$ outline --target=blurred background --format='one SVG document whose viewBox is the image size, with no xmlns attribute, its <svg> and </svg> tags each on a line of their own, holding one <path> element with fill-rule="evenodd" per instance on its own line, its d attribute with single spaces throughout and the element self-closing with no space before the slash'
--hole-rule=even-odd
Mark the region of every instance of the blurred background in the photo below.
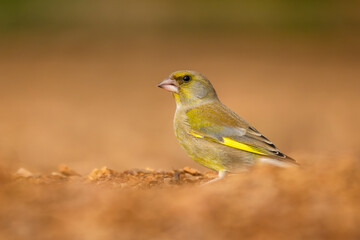
<svg viewBox="0 0 360 240">
<path fill-rule="evenodd" d="M 308 157 L 359 155 L 360 89 L 360 5 L 358 1 L 265 1 L 167 1 L 163 0 L 115 1 L 78 0 L 74 1 L 17 0 L 0 2 L 0 158 L 2 165 L 14 170 L 22 166 L 32 171 L 44 172 L 64 163 L 84 174 L 94 168 L 105 166 L 119 170 L 134 168 L 173 169 L 187 165 L 199 168 L 182 150 L 175 139 L 172 127 L 175 104 L 171 95 L 155 86 L 173 71 L 184 69 L 200 71 L 212 81 L 222 101 L 268 137 L 285 153 L 306 164 Z"/>
<path fill-rule="evenodd" d="M 6 0 L 0 2 L 0 239 L 157 239 L 360 239 L 359 225 L 360 219 L 360 149 L 360 1 L 304 0 L 262 0 L 244 1 L 184 0 L 180 1 L 68 0 Z M 158 88 L 157 84 L 175 70 L 189 69 L 201 72 L 211 80 L 222 102 L 243 117 L 275 143 L 281 151 L 296 159 L 303 166 L 298 169 L 257 168 L 245 174 L 232 175 L 220 182 L 201 187 L 196 184 L 181 184 L 158 177 L 143 188 L 130 175 L 110 174 L 98 181 L 90 181 L 87 175 L 95 168 L 106 166 L 119 172 L 133 168 L 178 169 L 188 166 L 205 171 L 185 154 L 175 139 L 172 125 L 175 103 L 170 93 Z M 54 172 L 61 163 L 80 173 L 83 177 L 68 177 Z M 20 168 L 27 168 L 35 177 L 24 178 L 8 175 Z"/>
</svg>

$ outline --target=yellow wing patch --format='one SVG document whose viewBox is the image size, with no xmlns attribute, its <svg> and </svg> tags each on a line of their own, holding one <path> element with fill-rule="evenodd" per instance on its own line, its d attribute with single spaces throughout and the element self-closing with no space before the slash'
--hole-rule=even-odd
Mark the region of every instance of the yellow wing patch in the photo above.
<svg viewBox="0 0 360 240">
<path fill-rule="evenodd" d="M 261 155 L 267 155 L 259 149 L 253 146 L 242 143 L 226 137 L 223 137 L 223 142 L 219 141 L 216 141 L 216 142 L 221 144 L 227 146 L 238 149 L 244 151 Z M 198 138 L 204 138 L 204 136 L 202 136 L 193 132 L 190 134 Z"/>
<path fill-rule="evenodd" d="M 235 148 L 241 150 L 253 153 L 262 155 L 266 155 L 265 153 L 260 151 L 261 150 L 257 148 L 250 145 L 245 144 L 226 137 L 223 138 L 224 141 L 219 143 L 221 143 L 221 144 Z"/>
<path fill-rule="evenodd" d="M 204 138 L 204 137 L 193 132 L 191 132 L 191 136 L 192 135 L 198 138 Z"/>
</svg>

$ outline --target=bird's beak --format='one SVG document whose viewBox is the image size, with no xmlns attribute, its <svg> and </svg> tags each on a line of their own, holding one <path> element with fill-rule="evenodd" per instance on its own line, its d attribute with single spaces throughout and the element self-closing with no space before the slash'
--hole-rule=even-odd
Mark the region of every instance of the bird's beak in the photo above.
<svg viewBox="0 0 360 240">
<path fill-rule="evenodd" d="M 177 82 L 174 80 L 169 78 L 167 79 L 166 79 L 159 83 L 157 86 L 161 88 L 171 92 L 178 93 L 179 91 L 179 86 Z"/>
</svg>

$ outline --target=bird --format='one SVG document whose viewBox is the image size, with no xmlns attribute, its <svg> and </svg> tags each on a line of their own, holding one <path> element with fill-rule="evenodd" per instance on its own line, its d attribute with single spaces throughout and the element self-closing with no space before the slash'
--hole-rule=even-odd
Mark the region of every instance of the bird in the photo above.
<svg viewBox="0 0 360 240">
<path fill-rule="evenodd" d="M 176 103 L 176 109 L 174 119 L 174 125 L 175 135 L 180 145 L 190 157 L 198 163 L 219 173 L 213 181 L 219 180 L 223 178 L 229 173 L 237 173 L 249 169 L 258 162 L 262 162 L 281 167 L 297 166 L 298 164 L 294 159 L 284 154 L 267 138 L 245 120 L 234 112 L 220 101 L 212 84 L 205 76 L 198 72 L 190 70 L 180 70 L 170 74 L 168 78 L 160 82 L 157 86 L 172 93 Z"/>
</svg>

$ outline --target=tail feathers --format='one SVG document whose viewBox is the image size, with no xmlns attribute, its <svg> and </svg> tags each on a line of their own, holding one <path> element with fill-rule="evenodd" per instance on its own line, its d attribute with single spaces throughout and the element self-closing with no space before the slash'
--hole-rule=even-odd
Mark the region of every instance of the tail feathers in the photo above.
<svg viewBox="0 0 360 240">
<path fill-rule="evenodd" d="M 283 168 L 290 167 L 298 167 L 299 165 L 295 160 L 291 158 L 286 156 L 286 158 L 280 158 L 282 159 L 266 157 L 263 156 L 259 158 L 259 161 L 265 163 L 280 167 L 285 167 Z"/>
</svg>

